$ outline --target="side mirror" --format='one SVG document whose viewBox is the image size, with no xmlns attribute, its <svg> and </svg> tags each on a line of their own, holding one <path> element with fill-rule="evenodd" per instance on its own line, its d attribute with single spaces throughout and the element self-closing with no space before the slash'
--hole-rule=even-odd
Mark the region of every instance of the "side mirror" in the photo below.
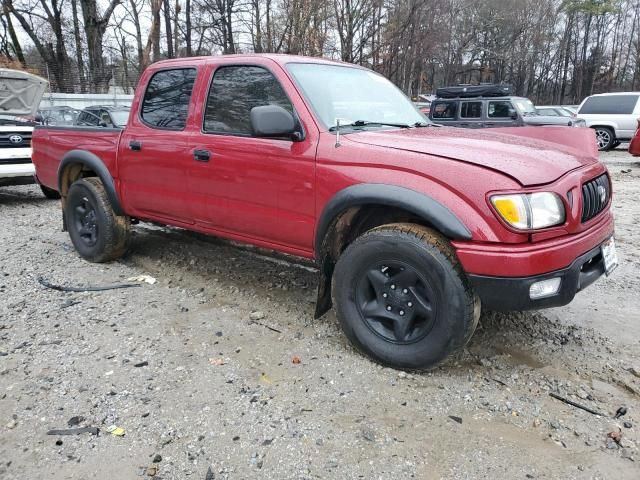
<svg viewBox="0 0 640 480">
<path fill-rule="evenodd" d="M 292 115 L 282 107 L 274 105 L 266 105 L 252 108 L 250 114 L 251 127 L 254 136 L 259 137 L 293 137 L 296 133 L 296 123 Z"/>
<path fill-rule="evenodd" d="M 107 123 L 103 121 L 100 121 L 98 125 L 98 126 L 103 127 L 108 127 Z"/>
<path fill-rule="evenodd" d="M 510 110 L 510 118 L 514 120 L 517 120 L 518 118 L 518 114 L 516 110 Z"/>
<path fill-rule="evenodd" d="M 34 121 L 38 123 L 43 124 L 44 122 L 44 118 L 42 114 L 38 113 L 36 113 L 34 117 Z"/>
</svg>

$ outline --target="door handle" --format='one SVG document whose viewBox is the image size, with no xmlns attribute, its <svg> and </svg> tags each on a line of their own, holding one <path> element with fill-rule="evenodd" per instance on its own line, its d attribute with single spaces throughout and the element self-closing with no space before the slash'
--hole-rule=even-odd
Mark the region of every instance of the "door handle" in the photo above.
<svg viewBox="0 0 640 480">
<path fill-rule="evenodd" d="M 201 149 L 197 149 L 193 151 L 194 160 L 202 162 L 209 162 L 211 153 L 207 150 Z"/>
<path fill-rule="evenodd" d="M 142 142 L 134 140 L 132 140 L 129 142 L 129 146 L 132 151 L 140 151 L 142 148 Z"/>
</svg>

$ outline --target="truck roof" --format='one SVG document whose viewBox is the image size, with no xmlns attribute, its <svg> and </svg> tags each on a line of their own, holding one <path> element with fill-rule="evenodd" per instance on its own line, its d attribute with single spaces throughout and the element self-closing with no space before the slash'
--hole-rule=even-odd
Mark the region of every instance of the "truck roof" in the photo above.
<svg viewBox="0 0 640 480">
<path fill-rule="evenodd" d="M 204 63 L 223 60 L 223 61 L 230 60 L 244 59 L 251 61 L 260 58 L 264 58 L 269 59 L 281 65 L 289 63 L 308 63 L 327 64 L 343 66 L 347 66 L 355 68 L 363 68 L 361 66 L 346 62 L 331 60 L 319 57 L 312 57 L 296 55 L 282 54 L 266 53 L 264 54 L 240 54 L 218 55 L 187 57 L 163 60 L 152 64 L 149 68 L 160 68 L 165 65 L 192 65 L 195 63 Z"/>
</svg>

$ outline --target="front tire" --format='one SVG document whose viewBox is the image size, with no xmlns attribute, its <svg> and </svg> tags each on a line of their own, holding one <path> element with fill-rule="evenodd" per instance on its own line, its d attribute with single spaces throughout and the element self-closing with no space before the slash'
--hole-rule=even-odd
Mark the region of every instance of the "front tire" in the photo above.
<svg viewBox="0 0 640 480">
<path fill-rule="evenodd" d="M 108 196 L 100 179 L 92 176 L 75 181 L 69 189 L 65 204 L 65 212 L 66 226 L 73 244 L 80 255 L 85 259 L 91 262 L 99 263 L 111 261 L 124 255 L 128 247 L 129 239 L 130 221 L 129 217 L 116 215 L 111 206 Z"/>
<path fill-rule="evenodd" d="M 342 253 L 335 267 L 332 285 L 332 294 L 337 316 L 346 335 L 358 349 L 376 361 L 390 367 L 405 369 L 427 369 L 433 367 L 466 344 L 476 328 L 480 313 L 480 301 L 473 291 L 448 241 L 432 229 L 413 224 L 389 224 L 371 230 L 357 239 Z"/>
<path fill-rule="evenodd" d="M 597 126 L 598 127 L 593 127 L 595 131 L 596 137 L 597 146 L 599 151 L 608 151 L 615 145 L 616 139 L 614 132 L 611 128 L 607 127 L 603 127 Z"/>
</svg>

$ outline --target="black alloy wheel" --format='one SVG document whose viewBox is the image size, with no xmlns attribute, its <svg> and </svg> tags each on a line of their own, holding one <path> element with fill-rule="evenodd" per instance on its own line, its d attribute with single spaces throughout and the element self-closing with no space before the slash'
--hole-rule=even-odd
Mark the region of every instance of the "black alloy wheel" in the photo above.
<svg viewBox="0 0 640 480">
<path fill-rule="evenodd" d="M 436 297 L 427 280 L 412 266 L 398 261 L 388 261 L 386 262 L 376 262 L 364 271 L 356 291 L 356 301 L 361 314 L 368 327 L 374 332 L 389 341 L 401 344 L 406 344 L 418 341 L 428 335 L 436 318 L 436 304 L 430 300 Z"/>
</svg>

